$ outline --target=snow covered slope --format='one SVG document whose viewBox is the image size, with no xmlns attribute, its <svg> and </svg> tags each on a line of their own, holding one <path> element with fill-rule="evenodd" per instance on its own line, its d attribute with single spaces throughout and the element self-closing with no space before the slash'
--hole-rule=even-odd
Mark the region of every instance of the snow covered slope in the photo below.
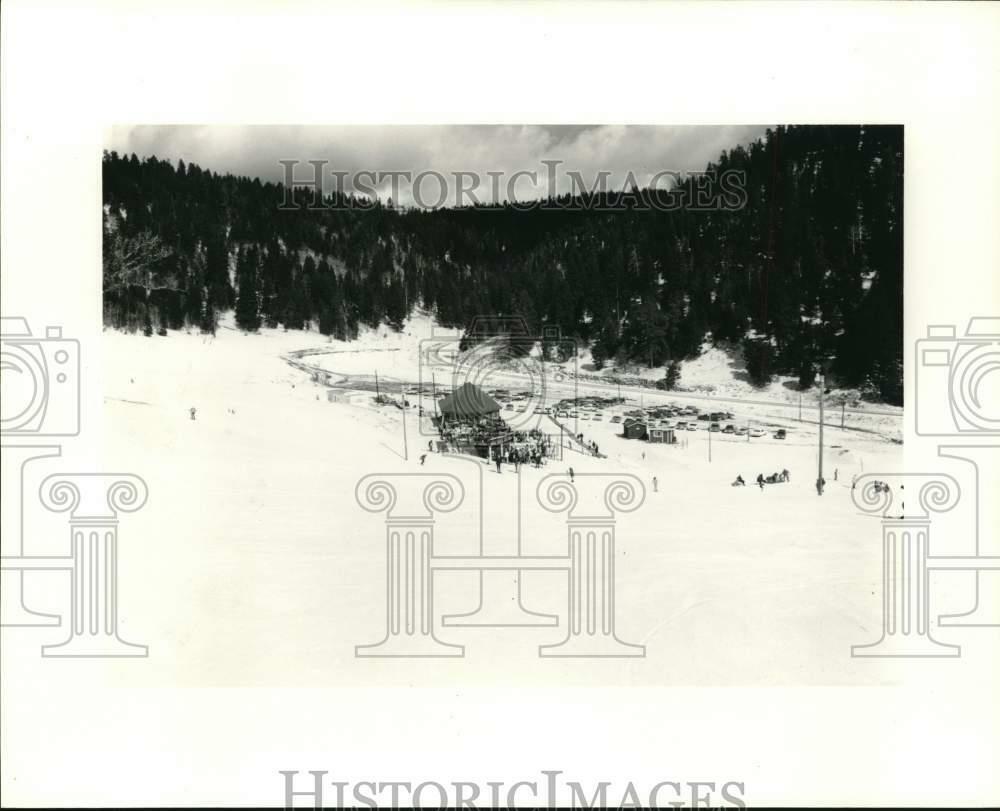
<svg viewBox="0 0 1000 811">
<path fill-rule="evenodd" d="M 729 684 L 870 683 L 892 678 L 892 669 L 871 667 L 848 656 L 849 645 L 873 640 L 879 633 L 880 530 L 878 524 L 850 504 L 850 476 L 862 471 L 899 469 L 902 448 L 879 434 L 833 428 L 826 431 L 828 492 L 822 499 L 815 494 L 816 428 L 781 410 L 753 418 L 769 432 L 755 439 L 687 432 L 676 447 L 625 440 L 609 418 L 578 422 L 585 437 L 598 443 L 607 460 L 568 451 L 565 460 L 521 472 L 523 547 L 532 554 L 561 553 L 566 529 L 533 502 L 541 476 L 566 471 L 636 474 L 649 488 L 642 508 L 618 519 L 618 635 L 647 646 L 646 659 L 597 661 L 539 660 L 536 645 L 561 640 L 562 628 L 494 629 L 439 628 L 440 638 L 466 645 L 466 659 L 400 662 L 354 659 L 354 645 L 377 641 L 384 635 L 385 541 L 382 517 L 363 512 L 355 501 L 355 485 L 365 474 L 383 472 L 451 472 L 466 484 L 466 504 L 438 521 L 438 543 L 452 554 L 476 553 L 479 498 L 485 502 L 486 534 L 502 543 L 517 533 L 515 475 L 507 469 L 499 476 L 477 461 L 431 455 L 419 466 L 429 438 L 414 412 L 408 416 L 406 461 L 400 409 L 374 406 L 369 392 L 342 403 L 327 402 L 327 389 L 282 359 L 290 351 L 338 349 L 333 369 L 415 380 L 416 342 L 430 332 L 430 321 L 417 319 L 400 335 L 370 333 L 354 344 L 338 345 L 317 334 L 268 330 L 253 336 L 223 327 L 214 338 L 173 332 L 166 338 L 105 333 L 104 454 L 108 467 L 142 473 L 150 484 L 151 502 L 141 516 L 142 541 L 122 549 L 122 614 L 155 648 L 155 665 L 134 677 L 191 684 L 465 684 L 527 679 L 538 684 Z M 537 611 L 565 614 L 566 580 L 556 572 L 523 574 L 524 603 Z M 475 574 L 447 573 L 434 618 L 476 608 Z M 747 480 L 787 467 L 792 482 L 765 488 L 729 486 L 739 472 Z M 770 428 L 787 426 L 789 439 L 774 440 Z M 653 394 L 630 392 L 630 409 Z M 713 359 L 706 356 L 700 368 L 707 379 Z"/>
</svg>

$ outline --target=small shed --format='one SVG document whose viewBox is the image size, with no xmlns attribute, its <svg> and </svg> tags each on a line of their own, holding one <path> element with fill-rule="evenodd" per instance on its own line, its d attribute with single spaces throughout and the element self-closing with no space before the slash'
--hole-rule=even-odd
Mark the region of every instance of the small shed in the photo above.
<svg viewBox="0 0 1000 811">
<path fill-rule="evenodd" d="M 628 439 L 647 439 L 647 426 L 645 422 L 641 420 L 629 418 L 624 421 L 623 426 L 623 436 Z"/>
<path fill-rule="evenodd" d="M 648 429 L 648 437 L 650 442 L 672 444 L 676 442 L 674 427 L 669 427 L 662 423 L 652 423 Z"/>
</svg>

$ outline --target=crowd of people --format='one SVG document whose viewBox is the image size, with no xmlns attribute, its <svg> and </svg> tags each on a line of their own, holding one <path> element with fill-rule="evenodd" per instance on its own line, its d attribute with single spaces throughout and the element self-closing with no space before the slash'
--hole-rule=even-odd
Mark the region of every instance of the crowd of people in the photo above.
<svg viewBox="0 0 1000 811">
<path fill-rule="evenodd" d="M 463 451 L 471 447 L 490 447 L 500 437 L 509 433 L 509 429 L 505 422 L 497 416 L 492 414 L 466 419 L 451 419 L 437 418 L 436 424 L 441 442 L 445 443 L 444 450 L 449 451 Z"/>
<path fill-rule="evenodd" d="M 473 419 L 455 420 L 438 420 L 436 424 L 439 432 L 439 449 L 443 452 L 471 452 L 494 463 L 500 473 L 504 464 L 512 464 L 517 471 L 521 465 L 528 464 L 539 467 L 555 453 L 552 438 L 537 429 L 513 430 L 497 415 L 485 415 Z M 428 442 L 428 450 L 433 450 L 433 442 Z"/>
<path fill-rule="evenodd" d="M 514 432 L 514 436 L 521 435 L 510 443 L 502 443 L 490 447 L 490 456 L 496 466 L 497 472 L 502 472 L 503 463 L 511 464 L 516 472 L 520 470 L 521 465 L 529 464 L 537 468 L 541 466 L 551 454 L 551 441 L 540 432 L 534 429 L 528 432 Z"/>
</svg>

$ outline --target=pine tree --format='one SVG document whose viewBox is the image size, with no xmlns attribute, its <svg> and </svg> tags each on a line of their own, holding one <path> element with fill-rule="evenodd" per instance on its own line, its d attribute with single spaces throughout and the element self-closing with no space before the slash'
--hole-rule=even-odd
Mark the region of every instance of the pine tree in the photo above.
<svg viewBox="0 0 1000 811">
<path fill-rule="evenodd" d="M 217 320 L 215 309 L 210 299 L 207 287 L 201 290 L 201 313 L 199 321 L 199 325 L 200 331 L 204 334 L 210 334 L 214 336 L 216 334 Z"/>
<path fill-rule="evenodd" d="M 605 367 L 607 359 L 606 349 L 602 340 L 596 340 L 591 348 L 591 355 L 594 368 L 599 371 Z"/>
<path fill-rule="evenodd" d="M 770 383 L 773 377 L 772 364 L 773 346 L 769 338 L 748 338 L 743 341 L 743 351 L 747 374 L 751 383 L 757 387 L 765 387 Z"/>
<path fill-rule="evenodd" d="M 674 390 L 679 382 L 681 375 L 681 370 L 680 365 L 675 359 L 668 364 L 665 372 L 664 381 L 664 387 L 668 390 Z"/>
<path fill-rule="evenodd" d="M 235 319 L 238 326 L 244 330 L 254 332 L 259 329 L 261 322 L 256 282 L 257 273 L 256 260 L 256 252 L 250 249 L 239 253 L 237 263 L 238 297 L 236 303 Z"/>
</svg>

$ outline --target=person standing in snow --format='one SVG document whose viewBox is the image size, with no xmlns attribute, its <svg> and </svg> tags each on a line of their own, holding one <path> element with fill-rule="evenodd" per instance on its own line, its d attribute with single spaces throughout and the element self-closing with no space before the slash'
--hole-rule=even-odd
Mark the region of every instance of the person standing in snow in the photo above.
<svg viewBox="0 0 1000 811">
<path fill-rule="evenodd" d="M 575 474 L 573 469 L 571 466 L 568 471 L 570 478 L 571 482 L 574 482 L 575 478 Z"/>
<path fill-rule="evenodd" d="M 422 454 L 420 457 L 420 464 L 422 467 L 425 463 L 426 458 L 426 454 Z"/>
<path fill-rule="evenodd" d="M 658 493 L 658 478 L 655 476 L 653 476 L 652 481 L 653 489 L 654 493 Z"/>
<path fill-rule="evenodd" d="M 193 422 L 196 418 L 196 408 L 192 407 L 189 410 L 190 414 L 190 418 Z"/>
</svg>

